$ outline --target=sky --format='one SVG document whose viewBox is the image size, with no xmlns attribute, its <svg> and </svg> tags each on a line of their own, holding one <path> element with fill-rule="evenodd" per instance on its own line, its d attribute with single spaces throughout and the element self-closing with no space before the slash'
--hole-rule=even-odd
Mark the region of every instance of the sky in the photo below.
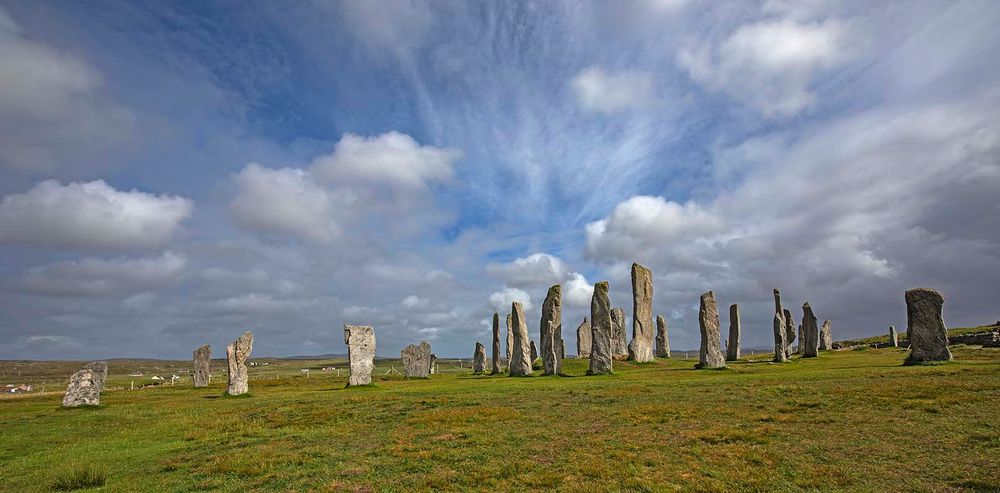
<svg viewBox="0 0 1000 493">
<path fill-rule="evenodd" d="M 666 317 L 673 349 L 698 348 L 698 297 L 711 289 L 719 303 L 724 333 L 731 303 L 740 305 L 744 347 L 772 347 L 773 288 L 798 319 L 807 300 L 820 320 L 831 319 L 835 339 L 875 335 L 906 326 L 904 290 L 925 285 L 943 292 L 948 326 L 974 326 L 1000 320 L 1000 15 L 997 1 L 655 0 L 614 1 L 470 2 L 444 0 L 216 2 L 120 1 L 66 2 L 0 0 L 0 359 L 188 358 L 195 347 L 209 342 L 218 354 L 246 329 L 254 332 L 256 357 L 344 353 L 343 323 L 375 326 L 379 356 L 395 357 L 405 345 L 427 339 L 440 357 L 471 357 L 477 340 L 489 346 L 493 312 L 504 318 L 514 300 L 523 303 L 534 340 L 547 287 L 562 284 L 566 352 L 576 353 L 576 327 L 588 313 L 594 282 L 608 280 L 612 303 L 631 313 L 630 265 L 639 261 L 654 273 L 654 312 Z"/>
</svg>

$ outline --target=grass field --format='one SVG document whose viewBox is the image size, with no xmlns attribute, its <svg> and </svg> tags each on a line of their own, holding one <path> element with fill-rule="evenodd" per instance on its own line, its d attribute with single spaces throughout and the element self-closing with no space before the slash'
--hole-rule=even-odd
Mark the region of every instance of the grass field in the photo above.
<svg viewBox="0 0 1000 493">
<path fill-rule="evenodd" d="M 307 379 L 297 369 L 330 365 L 331 361 L 286 361 L 255 368 L 250 397 L 223 398 L 224 378 L 217 378 L 208 389 L 192 389 L 189 382 L 154 389 L 106 392 L 99 408 L 60 409 L 60 395 L 45 395 L 0 401 L 0 490 L 25 492 L 103 484 L 93 491 L 409 491 L 430 489 L 456 491 L 757 491 L 761 490 L 874 491 L 1000 491 L 1000 349 L 956 346 L 954 362 L 927 366 L 902 367 L 905 349 L 870 349 L 823 352 L 819 358 L 773 365 L 765 355 L 731 364 L 728 370 L 693 371 L 693 360 L 673 359 L 638 365 L 617 362 L 613 376 L 585 377 L 587 360 L 565 360 L 563 377 L 512 378 L 474 375 L 446 361 L 440 373 L 427 380 L 407 380 L 394 376 L 378 378 L 374 387 L 344 389 L 347 376 L 315 371 Z M 109 385 L 125 386 L 128 373 L 109 378 Z M 393 362 L 379 361 L 380 376 Z"/>
</svg>

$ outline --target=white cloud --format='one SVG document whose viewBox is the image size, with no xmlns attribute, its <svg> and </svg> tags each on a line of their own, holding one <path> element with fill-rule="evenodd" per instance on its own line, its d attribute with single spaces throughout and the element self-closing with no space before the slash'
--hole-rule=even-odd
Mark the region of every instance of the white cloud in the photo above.
<svg viewBox="0 0 1000 493">
<path fill-rule="evenodd" d="M 312 172 L 318 179 L 334 185 L 366 184 L 371 185 L 389 185 L 399 190 L 422 189 L 433 182 L 445 181 L 452 177 L 454 161 L 461 156 L 460 151 L 420 144 L 408 135 L 393 131 L 375 137 L 364 137 L 348 133 L 342 137 L 331 154 L 319 157 L 313 162 Z"/>
<path fill-rule="evenodd" d="M 617 205 L 609 217 L 586 225 L 586 255 L 590 258 L 599 260 L 613 258 L 631 261 L 628 256 L 645 256 L 644 252 L 665 248 L 669 243 L 696 240 L 720 232 L 724 226 L 724 219 L 691 201 L 682 205 L 659 197 L 645 196 L 635 196 Z"/>
<path fill-rule="evenodd" d="M 428 300 L 424 298 L 421 298 L 415 295 L 409 295 L 401 302 L 402 306 L 408 309 L 411 309 L 426 305 L 428 304 Z"/>
<path fill-rule="evenodd" d="M 567 306 L 579 308 L 589 308 L 593 295 L 593 284 L 589 283 L 583 275 L 579 273 L 572 273 L 566 282 L 563 291 L 563 298 Z"/>
<path fill-rule="evenodd" d="M 420 47 L 433 22 L 434 17 L 427 2 L 420 0 L 374 0 L 358 2 L 335 2 L 342 14 L 346 28 L 368 48 L 376 52 L 387 52 L 405 60 Z"/>
<path fill-rule="evenodd" d="M 567 277 L 567 271 L 563 262 L 557 257 L 543 253 L 536 253 L 523 258 L 518 258 L 510 262 L 502 264 L 492 263 L 487 265 L 486 269 L 489 274 L 496 277 L 509 285 L 522 287 L 537 286 L 547 286 L 559 283 Z"/>
<path fill-rule="evenodd" d="M 154 195 L 133 190 L 127 192 L 115 190 L 102 181 L 61 185 L 58 181 L 48 180 L 39 183 L 24 193 L 7 195 L 0 202 L 0 243 L 31 245 L 56 248 L 101 250 L 124 250 L 154 248 L 165 244 L 179 228 L 182 221 L 191 215 L 193 205 L 190 200 L 178 196 Z"/>
<path fill-rule="evenodd" d="M 163 287 L 173 283 L 183 271 L 187 263 L 186 257 L 167 251 L 161 257 L 133 259 L 119 259 L 107 260 L 95 258 L 87 258 L 77 261 L 66 261 L 30 269 L 17 283 L 17 288 L 27 293 L 55 296 L 94 296 L 122 292 L 129 292 Z"/>
<path fill-rule="evenodd" d="M 269 169 L 252 162 L 235 176 L 239 193 L 230 205 L 230 211 L 238 225 L 254 232 L 265 234 L 287 234 L 309 241 L 326 242 L 337 236 L 339 230 L 331 214 L 331 196 L 326 190 L 314 184 L 307 172 L 292 168 Z"/>
<path fill-rule="evenodd" d="M 533 307 L 530 295 L 525 291 L 521 289 L 508 287 L 504 287 L 502 290 L 492 293 L 489 297 L 489 303 L 491 308 L 498 313 L 508 313 L 514 301 L 520 302 L 527 313 Z"/>
<path fill-rule="evenodd" d="M 652 75 L 644 72 L 630 71 L 611 73 L 598 66 L 593 66 L 583 70 L 572 79 L 571 84 L 580 106 L 587 111 L 608 114 L 619 112 L 624 110 L 641 109 L 653 103 L 654 99 L 652 92 L 653 86 Z"/>
</svg>

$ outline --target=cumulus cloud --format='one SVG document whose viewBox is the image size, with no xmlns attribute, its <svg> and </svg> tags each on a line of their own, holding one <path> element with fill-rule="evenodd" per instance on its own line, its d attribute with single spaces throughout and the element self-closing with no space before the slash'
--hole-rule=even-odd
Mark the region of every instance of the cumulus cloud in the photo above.
<svg viewBox="0 0 1000 493">
<path fill-rule="evenodd" d="M 533 307 L 529 293 L 519 288 L 506 287 L 489 295 L 489 305 L 495 311 L 499 313 L 504 313 L 509 312 L 513 302 L 517 301 L 521 303 L 524 310 L 529 311 Z"/>
<path fill-rule="evenodd" d="M 578 308 L 589 308 L 592 300 L 594 287 L 592 283 L 588 282 L 582 274 L 573 272 L 565 283 L 563 290 L 563 299 L 567 306 Z"/>
<path fill-rule="evenodd" d="M 306 171 L 292 168 L 270 169 L 252 162 L 238 173 L 235 178 L 238 189 L 237 195 L 230 205 L 230 212 L 238 225 L 256 233 L 291 235 L 304 240 L 323 242 L 332 240 L 340 231 L 331 214 L 331 196 L 326 190 L 316 185 Z"/>
<path fill-rule="evenodd" d="M 110 260 L 87 258 L 77 261 L 67 261 L 29 269 L 15 285 L 19 291 L 48 296 L 93 296 L 160 288 L 173 283 L 183 271 L 187 263 L 186 257 L 169 251 L 158 257 L 133 259 L 122 258 Z"/>
<path fill-rule="evenodd" d="M 721 231 L 725 224 L 723 218 L 693 202 L 681 204 L 658 197 L 646 196 L 635 196 L 617 205 L 608 217 L 586 225 L 586 256 L 596 260 L 612 258 L 627 259 L 629 255 L 638 256 L 644 252 L 664 248 L 671 242 L 696 240 Z"/>
<path fill-rule="evenodd" d="M 373 137 L 364 137 L 348 133 L 342 137 L 331 154 L 319 157 L 312 163 L 312 171 L 319 179 L 332 184 L 343 185 L 359 183 L 364 184 L 387 184 L 399 189 L 421 189 L 431 183 L 447 180 L 452 177 L 454 161 L 461 156 L 460 151 L 420 144 L 408 135 L 393 131 Z"/>
<path fill-rule="evenodd" d="M 136 191 L 119 191 L 100 181 L 62 185 L 58 181 L 48 180 L 39 183 L 24 193 L 6 195 L 0 202 L 0 243 L 71 249 L 106 250 L 131 250 L 155 248 L 164 245 L 179 228 L 182 221 L 191 215 L 193 204 L 190 200 L 178 196 L 157 195 Z"/>
<path fill-rule="evenodd" d="M 652 93 L 653 85 L 653 79 L 649 73 L 634 71 L 626 71 L 614 73 L 610 73 L 600 66 L 593 66 L 583 70 L 572 79 L 571 86 L 577 98 L 578 103 L 583 109 L 591 112 L 609 114 L 626 110 L 641 109 L 651 104 L 655 100 Z"/>
<path fill-rule="evenodd" d="M 536 253 L 525 257 L 516 259 L 510 262 L 501 264 L 497 263 L 488 264 L 486 269 L 489 274 L 512 286 L 525 287 L 532 286 L 547 286 L 559 283 L 566 278 L 567 272 L 565 265 L 558 257 L 543 253 Z"/>
</svg>

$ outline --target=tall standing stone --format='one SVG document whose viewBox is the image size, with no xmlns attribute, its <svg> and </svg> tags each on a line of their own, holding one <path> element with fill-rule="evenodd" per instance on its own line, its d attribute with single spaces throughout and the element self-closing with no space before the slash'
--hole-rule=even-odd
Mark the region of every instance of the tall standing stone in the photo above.
<svg viewBox="0 0 1000 493">
<path fill-rule="evenodd" d="M 513 343 L 513 352 L 510 363 L 509 376 L 526 376 L 532 374 L 532 364 L 530 346 L 526 321 L 522 307 L 519 302 L 513 302 L 511 316 L 512 330 L 514 334 Z"/>
<path fill-rule="evenodd" d="M 246 362 L 249 358 L 252 351 L 253 341 L 253 336 L 251 332 L 247 331 L 227 346 L 228 382 L 227 394 L 234 396 L 244 394 L 249 391 L 248 384 L 248 371 L 246 366 Z"/>
<path fill-rule="evenodd" d="M 656 357 L 663 358 L 670 358 L 670 349 L 667 325 L 663 316 L 659 314 L 656 319 L 657 324 L 656 347 Z"/>
<path fill-rule="evenodd" d="M 907 329 L 911 351 L 906 360 L 906 364 L 912 364 L 931 361 L 949 361 L 953 358 L 948 346 L 948 336 L 942 313 L 944 298 L 938 291 L 928 288 L 914 288 L 906 291 L 905 298 L 907 309 Z"/>
<path fill-rule="evenodd" d="M 803 358 L 818 357 L 819 341 L 819 336 L 817 324 L 817 319 L 813 313 L 808 301 L 803 305 L 802 332 L 802 339 L 799 344 L 803 344 L 802 353 Z"/>
<path fill-rule="evenodd" d="M 899 347 L 898 335 L 894 326 L 890 324 L 889 329 L 889 344 L 894 347 Z"/>
<path fill-rule="evenodd" d="M 376 341 L 374 330 L 371 326 L 359 326 L 344 324 L 345 343 L 348 347 L 348 352 L 350 369 L 349 386 L 371 385 L 371 374 L 374 368 L 374 361 L 376 349 Z"/>
<path fill-rule="evenodd" d="M 612 338 L 613 326 L 610 303 L 608 296 L 608 281 L 603 281 L 595 284 L 592 297 L 591 312 L 592 345 L 590 357 L 588 374 L 593 375 L 611 373 L 613 369 Z"/>
<path fill-rule="evenodd" d="M 543 375 L 550 375 L 561 373 L 561 362 L 560 358 L 561 348 L 561 286 L 557 284 L 550 287 L 548 291 L 541 310 L 540 329 L 541 354 L 543 361 Z"/>
<path fill-rule="evenodd" d="M 779 311 L 774 314 L 773 323 L 774 345 L 774 361 L 779 363 L 787 361 L 788 356 L 787 351 L 785 323 L 782 312 Z"/>
<path fill-rule="evenodd" d="M 498 374 L 502 371 L 500 364 L 500 337 L 499 314 L 495 312 L 493 316 L 492 333 L 493 338 L 492 349 L 492 374 Z"/>
<path fill-rule="evenodd" d="M 508 313 L 506 317 L 506 326 L 507 330 L 506 337 L 506 359 L 509 370 L 510 363 L 512 359 L 512 354 L 514 343 L 514 334 L 512 330 L 512 314 Z"/>
<path fill-rule="evenodd" d="M 612 357 L 621 360 L 628 359 L 628 351 L 627 338 L 625 328 L 625 311 L 621 308 L 615 308 L 611 310 L 612 324 Z"/>
<path fill-rule="evenodd" d="M 473 362 L 473 373 L 477 374 L 481 374 L 485 372 L 486 366 L 486 357 L 485 348 L 480 342 L 476 342 L 474 355 Z"/>
<path fill-rule="evenodd" d="M 405 347 L 401 352 L 401 358 L 404 369 L 404 375 L 409 378 L 426 378 L 430 376 L 431 359 L 431 344 L 425 340 L 416 345 L 412 344 Z"/>
<path fill-rule="evenodd" d="M 100 399 L 107 376 L 107 363 L 103 361 L 95 361 L 87 364 L 80 370 L 72 374 L 68 382 L 67 389 L 62 402 L 62 407 L 95 406 L 100 405 Z"/>
<path fill-rule="evenodd" d="M 701 335 L 701 343 L 698 368 L 718 368 L 725 367 L 725 361 L 720 348 L 720 324 L 717 306 L 713 291 L 702 294 L 700 299 L 699 320 Z"/>
<path fill-rule="evenodd" d="M 589 358 L 591 353 L 592 340 L 591 327 L 589 319 L 585 317 L 582 323 L 578 326 L 577 333 L 577 358 Z"/>
<path fill-rule="evenodd" d="M 192 380 L 194 388 L 207 387 L 209 383 L 211 352 L 211 346 L 206 344 L 193 351 L 193 367 Z"/>
<path fill-rule="evenodd" d="M 784 309 L 782 314 L 785 322 L 785 330 L 786 356 L 790 356 L 792 353 L 792 344 L 796 339 L 796 331 L 794 321 L 792 314 L 789 309 Z M 801 331 L 799 331 L 800 347 L 801 349 Z"/>
<path fill-rule="evenodd" d="M 727 350 L 726 361 L 739 361 L 741 353 L 741 323 L 740 319 L 739 308 L 737 304 L 730 305 L 729 314 L 730 319 L 729 336 L 727 343 Z"/>
<path fill-rule="evenodd" d="M 797 330 L 798 336 L 798 340 L 799 342 L 796 348 L 796 354 L 802 354 L 804 349 L 805 341 L 802 329 L 802 325 L 798 324 Z M 790 313 L 786 313 L 786 315 L 790 316 Z M 787 325 L 787 319 L 786 322 Z"/>
<path fill-rule="evenodd" d="M 630 360 L 637 362 L 648 362 L 654 360 L 654 339 L 656 331 L 653 321 L 652 305 L 653 301 L 653 281 L 651 272 L 648 268 L 633 262 L 631 269 L 631 274 L 633 305 L 632 340 L 628 347 Z"/>
<path fill-rule="evenodd" d="M 833 350 L 833 342 L 831 328 L 831 324 L 830 320 L 824 320 L 824 321 L 820 330 L 819 345 L 819 350 Z"/>
</svg>

